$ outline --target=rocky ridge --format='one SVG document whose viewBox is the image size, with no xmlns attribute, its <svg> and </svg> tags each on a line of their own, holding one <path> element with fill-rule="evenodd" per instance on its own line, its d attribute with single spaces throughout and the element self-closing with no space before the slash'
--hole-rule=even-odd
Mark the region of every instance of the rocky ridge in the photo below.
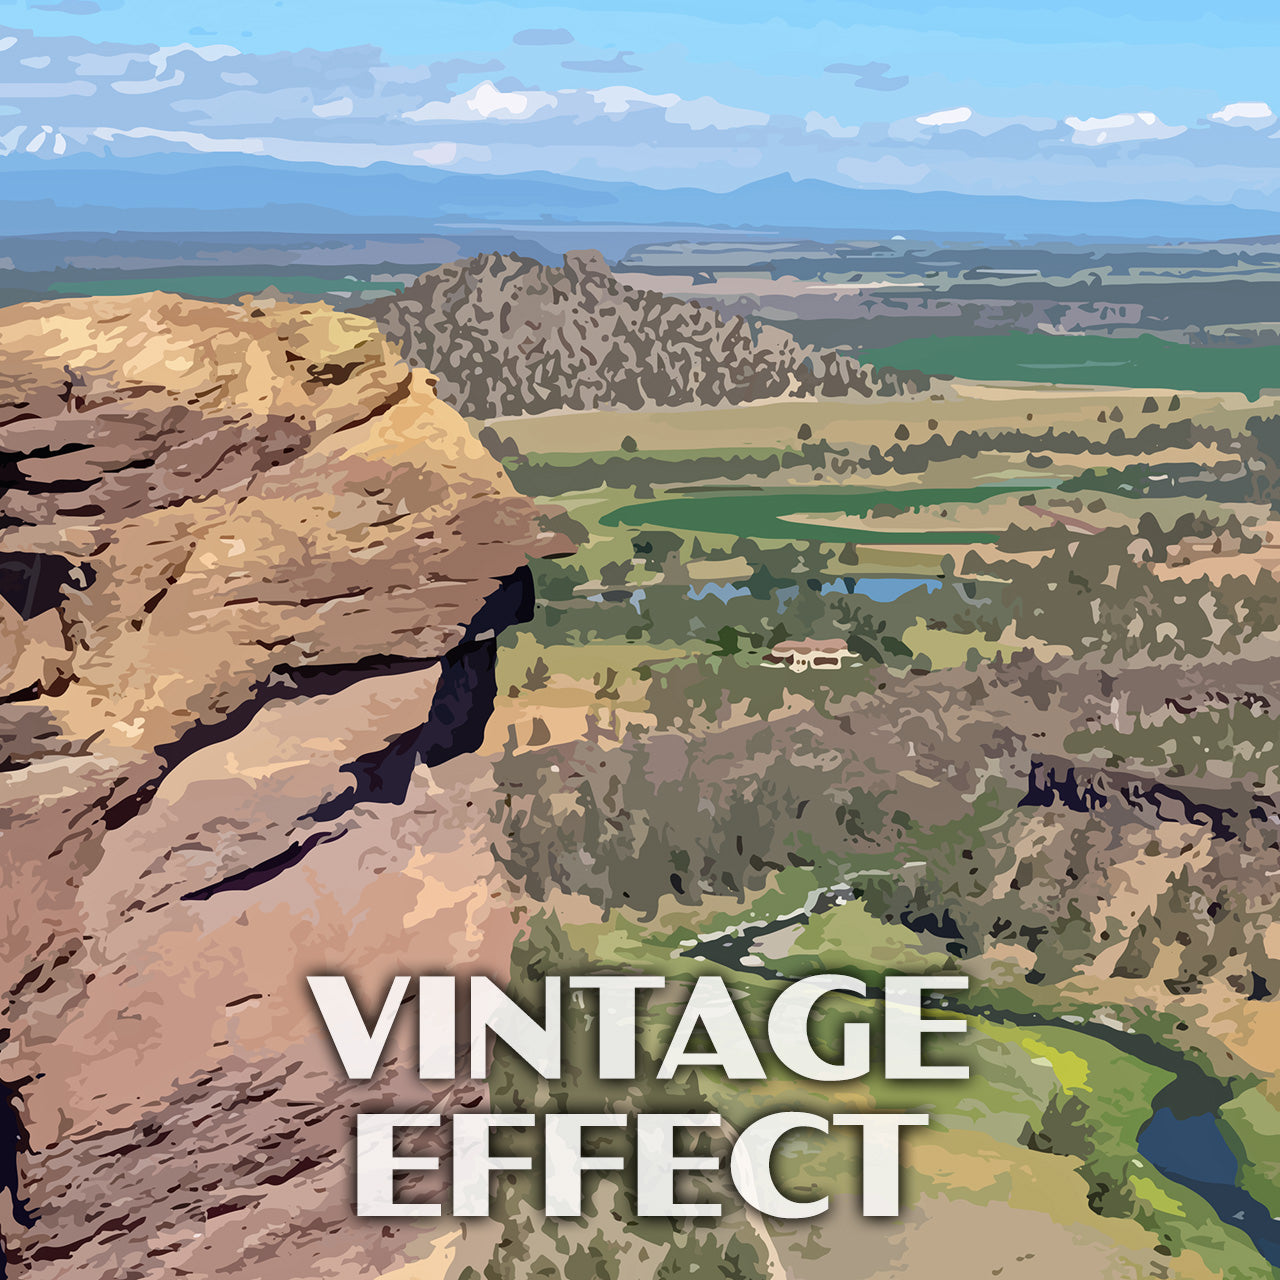
<svg viewBox="0 0 1280 1280">
<path fill-rule="evenodd" d="M 914 394 L 931 385 L 926 375 L 864 365 L 846 355 L 803 346 L 780 328 L 741 317 L 723 318 L 713 307 L 625 284 L 613 275 L 598 250 L 565 253 L 562 269 L 514 254 L 483 254 L 424 273 L 401 294 L 363 305 L 356 312 L 374 318 L 412 364 L 430 368 L 439 379 L 439 395 L 467 416 L 486 418 L 569 409 L 637 409 L 689 405 L 731 405 L 780 397 L 803 398 Z"/>
</svg>

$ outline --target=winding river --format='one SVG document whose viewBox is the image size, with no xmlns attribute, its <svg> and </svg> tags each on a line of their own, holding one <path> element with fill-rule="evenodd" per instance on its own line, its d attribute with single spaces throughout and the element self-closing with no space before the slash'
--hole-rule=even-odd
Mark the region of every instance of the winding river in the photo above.
<svg viewBox="0 0 1280 1280">
<path fill-rule="evenodd" d="M 1208 1074 L 1186 1056 L 1144 1035 L 1096 1022 L 1071 1022 L 981 1005 L 966 1005 L 951 999 L 945 1002 L 949 1010 L 1008 1025 L 1031 1028 L 1051 1026 L 1096 1038 L 1144 1063 L 1175 1076 L 1151 1101 L 1152 1112 L 1139 1134 L 1138 1153 L 1166 1177 L 1202 1198 L 1225 1225 L 1239 1229 L 1280 1276 L 1280 1225 L 1267 1208 L 1236 1184 L 1240 1165 L 1225 1136 L 1230 1131 L 1219 1111 L 1233 1096 L 1230 1086 Z M 771 920 L 700 940 L 685 953 L 737 971 L 789 981 L 775 970 L 745 963 L 755 943 L 773 933 L 805 923 L 814 916 L 851 901 L 848 890 L 833 890 L 814 895 L 804 907 Z M 868 998 L 880 998 L 884 994 L 869 986 Z"/>
</svg>

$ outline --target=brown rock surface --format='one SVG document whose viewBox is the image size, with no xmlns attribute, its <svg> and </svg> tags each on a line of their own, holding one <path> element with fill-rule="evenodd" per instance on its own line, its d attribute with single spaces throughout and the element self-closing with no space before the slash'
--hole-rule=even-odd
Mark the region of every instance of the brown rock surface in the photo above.
<svg viewBox="0 0 1280 1280">
<path fill-rule="evenodd" d="M 366 319 L 315 306 L 234 307 L 154 295 L 19 305 L 0 313 L 0 756 L 6 774 L 0 821 L 5 881 L 0 987 L 7 991 L 0 1068 L 29 1137 L 17 1191 L 39 1216 L 26 1228 L 0 1205 L 11 1274 L 129 1277 L 238 1274 L 266 1277 L 377 1275 L 430 1256 L 438 1235 L 416 1220 L 364 1221 L 351 1217 L 349 1151 L 353 1111 L 431 1107 L 406 1043 L 371 1084 L 346 1084 L 304 987 L 305 974 L 346 972 L 375 1000 L 394 972 L 503 972 L 514 929 L 508 893 L 495 873 L 470 761 L 492 699 L 493 635 L 528 606 L 527 557 L 565 552 L 420 371 L 410 370 Z"/>
</svg>

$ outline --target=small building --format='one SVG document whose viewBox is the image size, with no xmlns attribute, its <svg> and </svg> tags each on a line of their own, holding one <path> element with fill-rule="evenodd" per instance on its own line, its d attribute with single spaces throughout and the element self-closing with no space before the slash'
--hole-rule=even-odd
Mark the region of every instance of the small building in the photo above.
<svg viewBox="0 0 1280 1280">
<path fill-rule="evenodd" d="M 820 640 L 807 639 L 780 642 L 761 660 L 765 666 L 782 667 L 798 671 L 812 669 L 837 669 L 854 657 L 843 640 L 838 639 Z"/>
</svg>

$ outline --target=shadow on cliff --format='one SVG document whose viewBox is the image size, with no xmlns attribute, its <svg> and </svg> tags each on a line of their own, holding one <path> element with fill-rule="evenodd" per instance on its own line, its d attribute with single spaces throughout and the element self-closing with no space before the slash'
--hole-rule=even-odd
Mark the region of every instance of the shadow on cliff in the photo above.
<svg viewBox="0 0 1280 1280">
<path fill-rule="evenodd" d="M 496 636 L 506 627 L 527 621 L 533 617 L 534 595 L 531 573 L 525 568 L 501 580 L 468 625 L 462 642 L 439 660 L 440 677 L 426 720 L 416 729 L 399 737 L 383 749 L 363 755 L 341 767 L 352 779 L 352 785 L 301 817 L 300 822 L 334 823 L 359 804 L 399 804 L 405 801 L 415 771 L 421 764 L 431 767 L 480 749 L 496 696 Z M 252 890 L 302 861 L 311 850 L 342 837 L 342 830 L 318 830 L 261 863 L 182 896 L 184 901 L 205 901 L 222 892 Z M 345 668 L 331 671 L 324 693 L 342 685 L 332 683 Z M 306 693 L 321 692 L 308 680 Z M 357 678 L 377 678 L 364 669 Z"/>
<path fill-rule="evenodd" d="M 0 1081 L 0 1191 L 8 1191 L 11 1201 L 14 1221 L 22 1228 L 32 1228 L 36 1222 L 36 1216 L 30 1211 L 28 1202 L 19 1195 L 20 1182 L 18 1164 L 18 1155 L 30 1152 L 28 1136 L 17 1105 L 21 1095 L 21 1089 L 32 1081 L 30 1076 L 14 1081 Z M 0 1251 L 0 1280 L 8 1275 L 6 1255 Z"/>
</svg>

